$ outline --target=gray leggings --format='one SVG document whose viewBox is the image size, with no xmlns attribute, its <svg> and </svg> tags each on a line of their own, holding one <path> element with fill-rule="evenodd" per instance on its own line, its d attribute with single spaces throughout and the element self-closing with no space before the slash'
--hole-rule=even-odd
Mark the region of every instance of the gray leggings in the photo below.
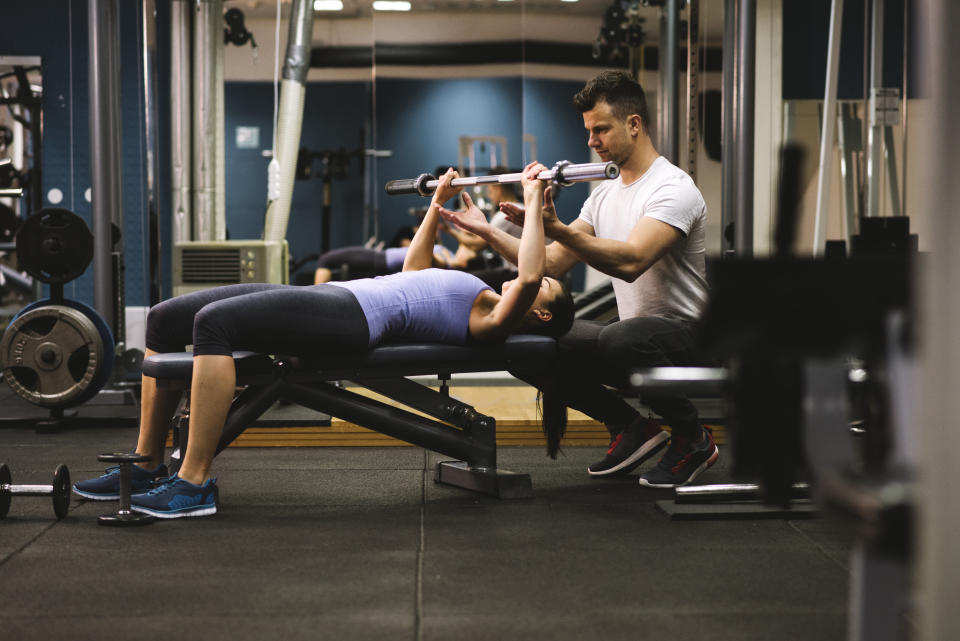
<svg viewBox="0 0 960 641">
<path fill-rule="evenodd" d="M 146 347 L 157 352 L 183 351 L 186 345 L 192 344 L 195 355 L 229 355 L 236 350 L 247 350 L 275 354 L 288 354 L 305 356 L 366 351 L 368 347 L 369 331 L 365 315 L 355 296 L 344 288 L 332 285 L 295 286 L 275 284 L 250 283 L 225 286 L 182 295 L 157 304 L 148 313 L 146 333 Z"/>
</svg>

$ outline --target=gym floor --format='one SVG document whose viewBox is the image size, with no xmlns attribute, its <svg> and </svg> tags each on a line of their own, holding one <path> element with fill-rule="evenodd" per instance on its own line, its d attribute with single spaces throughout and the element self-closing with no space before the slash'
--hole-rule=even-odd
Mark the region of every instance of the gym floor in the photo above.
<svg viewBox="0 0 960 641">
<path fill-rule="evenodd" d="M 472 639 L 575 640 L 596 639 L 824 640 L 845 638 L 850 539 L 841 525 L 829 519 L 671 522 L 654 505 L 671 492 L 640 489 L 634 476 L 613 480 L 591 480 L 583 468 L 603 453 L 600 447 L 570 447 L 554 462 L 539 447 L 501 447 L 500 467 L 532 474 L 534 499 L 505 501 L 433 483 L 432 470 L 439 456 L 415 447 L 368 447 L 360 448 L 229 448 L 215 462 L 223 506 L 215 517 L 158 522 L 139 528 L 117 529 L 98 526 L 96 515 L 117 510 L 115 502 L 72 502 L 68 517 L 57 522 L 48 498 L 14 497 L 7 520 L 0 521 L 0 628 L 3 639 L 231 639 L 391 639 L 431 640 Z M 101 473 L 96 453 L 130 449 L 137 431 L 131 428 L 85 428 L 44 435 L 29 429 L 0 428 L 0 458 L 10 467 L 14 483 L 49 483 L 57 463 L 67 463 L 75 481 Z M 727 482 L 726 459 L 700 477 L 703 482 Z"/>
</svg>

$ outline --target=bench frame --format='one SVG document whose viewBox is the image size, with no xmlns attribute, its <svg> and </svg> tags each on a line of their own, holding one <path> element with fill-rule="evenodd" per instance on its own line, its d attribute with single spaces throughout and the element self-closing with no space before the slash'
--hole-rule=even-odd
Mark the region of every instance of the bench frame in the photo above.
<svg viewBox="0 0 960 641">
<path fill-rule="evenodd" d="M 497 469 L 496 420 L 449 396 L 448 382 L 454 373 L 510 370 L 516 366 L 549 369 L 556 354 L 555 340 L 541 336 L 516 335 L 501 344 L 469 347 L 425 344 L 382 345 L 358 357 L 335 357 L 309 362 L 295 358 L 276 358 L 251 352 L 234 352 L 238 387 L 243 387 L 231 406 L 215 454 L 219 454 L 278 400 L 295 403 L 457 459 L 437 463 L 434 481 L 509 499 L 532 497 L 532 486 L 529 475 Z M 185 352 L 153 355 L 144 361 L 144 374 L 156 378 L 158 386 L 184 389 L 188 397 L 193 355 Z M 179 468 L 181 453 L 185 453 L 188 436 L 188 402 L 183 402 L 174 423 L 174 450 L 170 473 Z M 338 384 L 346 379 L 407 407 L 398 407 L 349 391 Z M 407 377 L 435 374 L 441 383 L 438 391 Z M 421 411 L 429 416 L 416 415 L 411 409 Z"/>
</svg>

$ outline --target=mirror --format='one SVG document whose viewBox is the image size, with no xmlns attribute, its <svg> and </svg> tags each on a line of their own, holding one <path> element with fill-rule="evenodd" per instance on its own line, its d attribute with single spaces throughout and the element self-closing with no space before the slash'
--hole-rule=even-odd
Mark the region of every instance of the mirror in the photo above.
<svg viewBox="0 0 960 641">
<path fill-rule="evenodd" d="M 31 212 L 41 207 L 42 199 L 42 111 L 43 81 L 40 57 L 20 56 L 0 56 L 0 305 L 5 311 L 4 316 L 15 313 L 25 301 L 34 297 L 33 280 L 17 271 L 14 236 L 22 220 Z M 50 201 L 56 201 L 56 194 L 51 190 Z"/>
</svg>

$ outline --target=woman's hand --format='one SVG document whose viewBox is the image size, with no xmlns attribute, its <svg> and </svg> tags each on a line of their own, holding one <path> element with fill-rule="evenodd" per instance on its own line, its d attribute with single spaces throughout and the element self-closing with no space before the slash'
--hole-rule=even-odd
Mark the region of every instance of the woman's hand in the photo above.
<svg viewBox="0 0 960 641">
<path fill-rule="evenodd" d="M 432 197 L 432 204 L 441 205 L 454 197 L 463 190 L 463 187 L 456 187 L 449 184 L 454 178 L 458 178 L 459 174 L 453 168 L 449 168 L 440 178 L 440 181 Z"/>
</svg>

